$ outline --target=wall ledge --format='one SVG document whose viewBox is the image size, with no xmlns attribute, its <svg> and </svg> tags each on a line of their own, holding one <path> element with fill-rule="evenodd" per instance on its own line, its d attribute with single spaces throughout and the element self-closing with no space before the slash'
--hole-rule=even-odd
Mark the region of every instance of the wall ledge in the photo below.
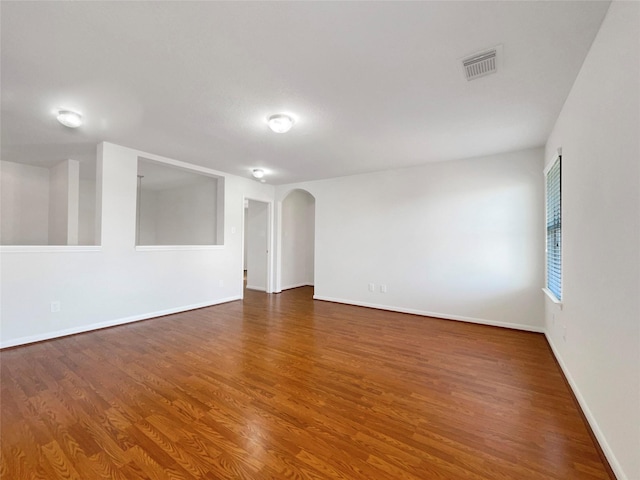
<svg viewBox="0 0 640 480">
<path fill-rule="evenodd" d="M 145 245 L 143 246 L 136 246 L 135 249 L 137 251 L 183 251 L 190 250 L 194 251 L 207 250 L 222 250 L 226 247 L 223 245 Z"/>
<path fill-rule="evenodd" d="M 99 252 L 102 250 L 102 246 L 88 245 L 23 245 L 4 245 L 0 247 L 0 253 L 63 253 L 86 252 Z"/>
</svg>

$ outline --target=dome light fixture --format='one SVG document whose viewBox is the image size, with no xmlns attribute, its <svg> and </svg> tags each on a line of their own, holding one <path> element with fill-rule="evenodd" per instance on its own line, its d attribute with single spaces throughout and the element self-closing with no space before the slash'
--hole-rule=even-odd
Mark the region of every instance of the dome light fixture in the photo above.
<svg viewBox="0 0 640 480">
<path fill-rule="evenodd" d="M 69 128 L 78 128 L 82 123 L 82 115 L 76 112 L 71 111 L 67 110 L 59 110 L 56 117 L 59 122 L 63 125 Z"/>
<path fill-rule="evenodd" d="M 294 124 L 294 119 L 290 116 L 283 113 L 271 115 L 268 119 L 268 124 L 272 131 L 279 133 L 286 133 L 291 129 Z"/>
<path fill-rule="evenodd" d="M 257 179 L 261 179 L 263 178 L 265 174 L 264 170 L 260 169 L 253 169 L 252 172 L 253 177 Z"/>
</svg>

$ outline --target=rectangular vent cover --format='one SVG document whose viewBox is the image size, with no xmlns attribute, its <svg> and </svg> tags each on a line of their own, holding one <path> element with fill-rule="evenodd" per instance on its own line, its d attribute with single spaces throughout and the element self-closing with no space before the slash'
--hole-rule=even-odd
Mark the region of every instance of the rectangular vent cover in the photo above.
<svg viewBox="0 0 640 480">
<path fill-rule="evenodd" d="M 462 60 L 466 76 L 468 81 L 497 72 L 497 57 L 498 49 L 494 48 L 472 56 Z"/>
</svg>

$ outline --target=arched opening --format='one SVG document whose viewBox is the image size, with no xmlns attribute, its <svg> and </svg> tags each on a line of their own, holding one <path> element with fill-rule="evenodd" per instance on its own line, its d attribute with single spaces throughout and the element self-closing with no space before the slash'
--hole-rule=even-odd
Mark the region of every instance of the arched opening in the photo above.
<svg viewBox="0 0 640 480">
<path fill-rule="evenodd" d="M 290 192 L 282 201 L 281 218 L 280 280 L 281 290 L 314 285 L 315 271 L 315 197 L 305 190 L 296 189 Z"/>
</svg>

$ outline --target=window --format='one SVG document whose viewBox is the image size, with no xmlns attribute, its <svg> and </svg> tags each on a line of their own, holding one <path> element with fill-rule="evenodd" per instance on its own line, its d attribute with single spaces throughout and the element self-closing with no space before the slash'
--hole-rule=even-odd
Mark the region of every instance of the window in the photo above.
<svg viewBox="0 0 640 480">
<path fill-rule="evenodd" d="M 559 154 L 545 171 L 546 197 L 546 291 L 555 301 L 559 302 L 562 298 L 562 219 L 561 196 L 561 157 Z"/>
</svg>

